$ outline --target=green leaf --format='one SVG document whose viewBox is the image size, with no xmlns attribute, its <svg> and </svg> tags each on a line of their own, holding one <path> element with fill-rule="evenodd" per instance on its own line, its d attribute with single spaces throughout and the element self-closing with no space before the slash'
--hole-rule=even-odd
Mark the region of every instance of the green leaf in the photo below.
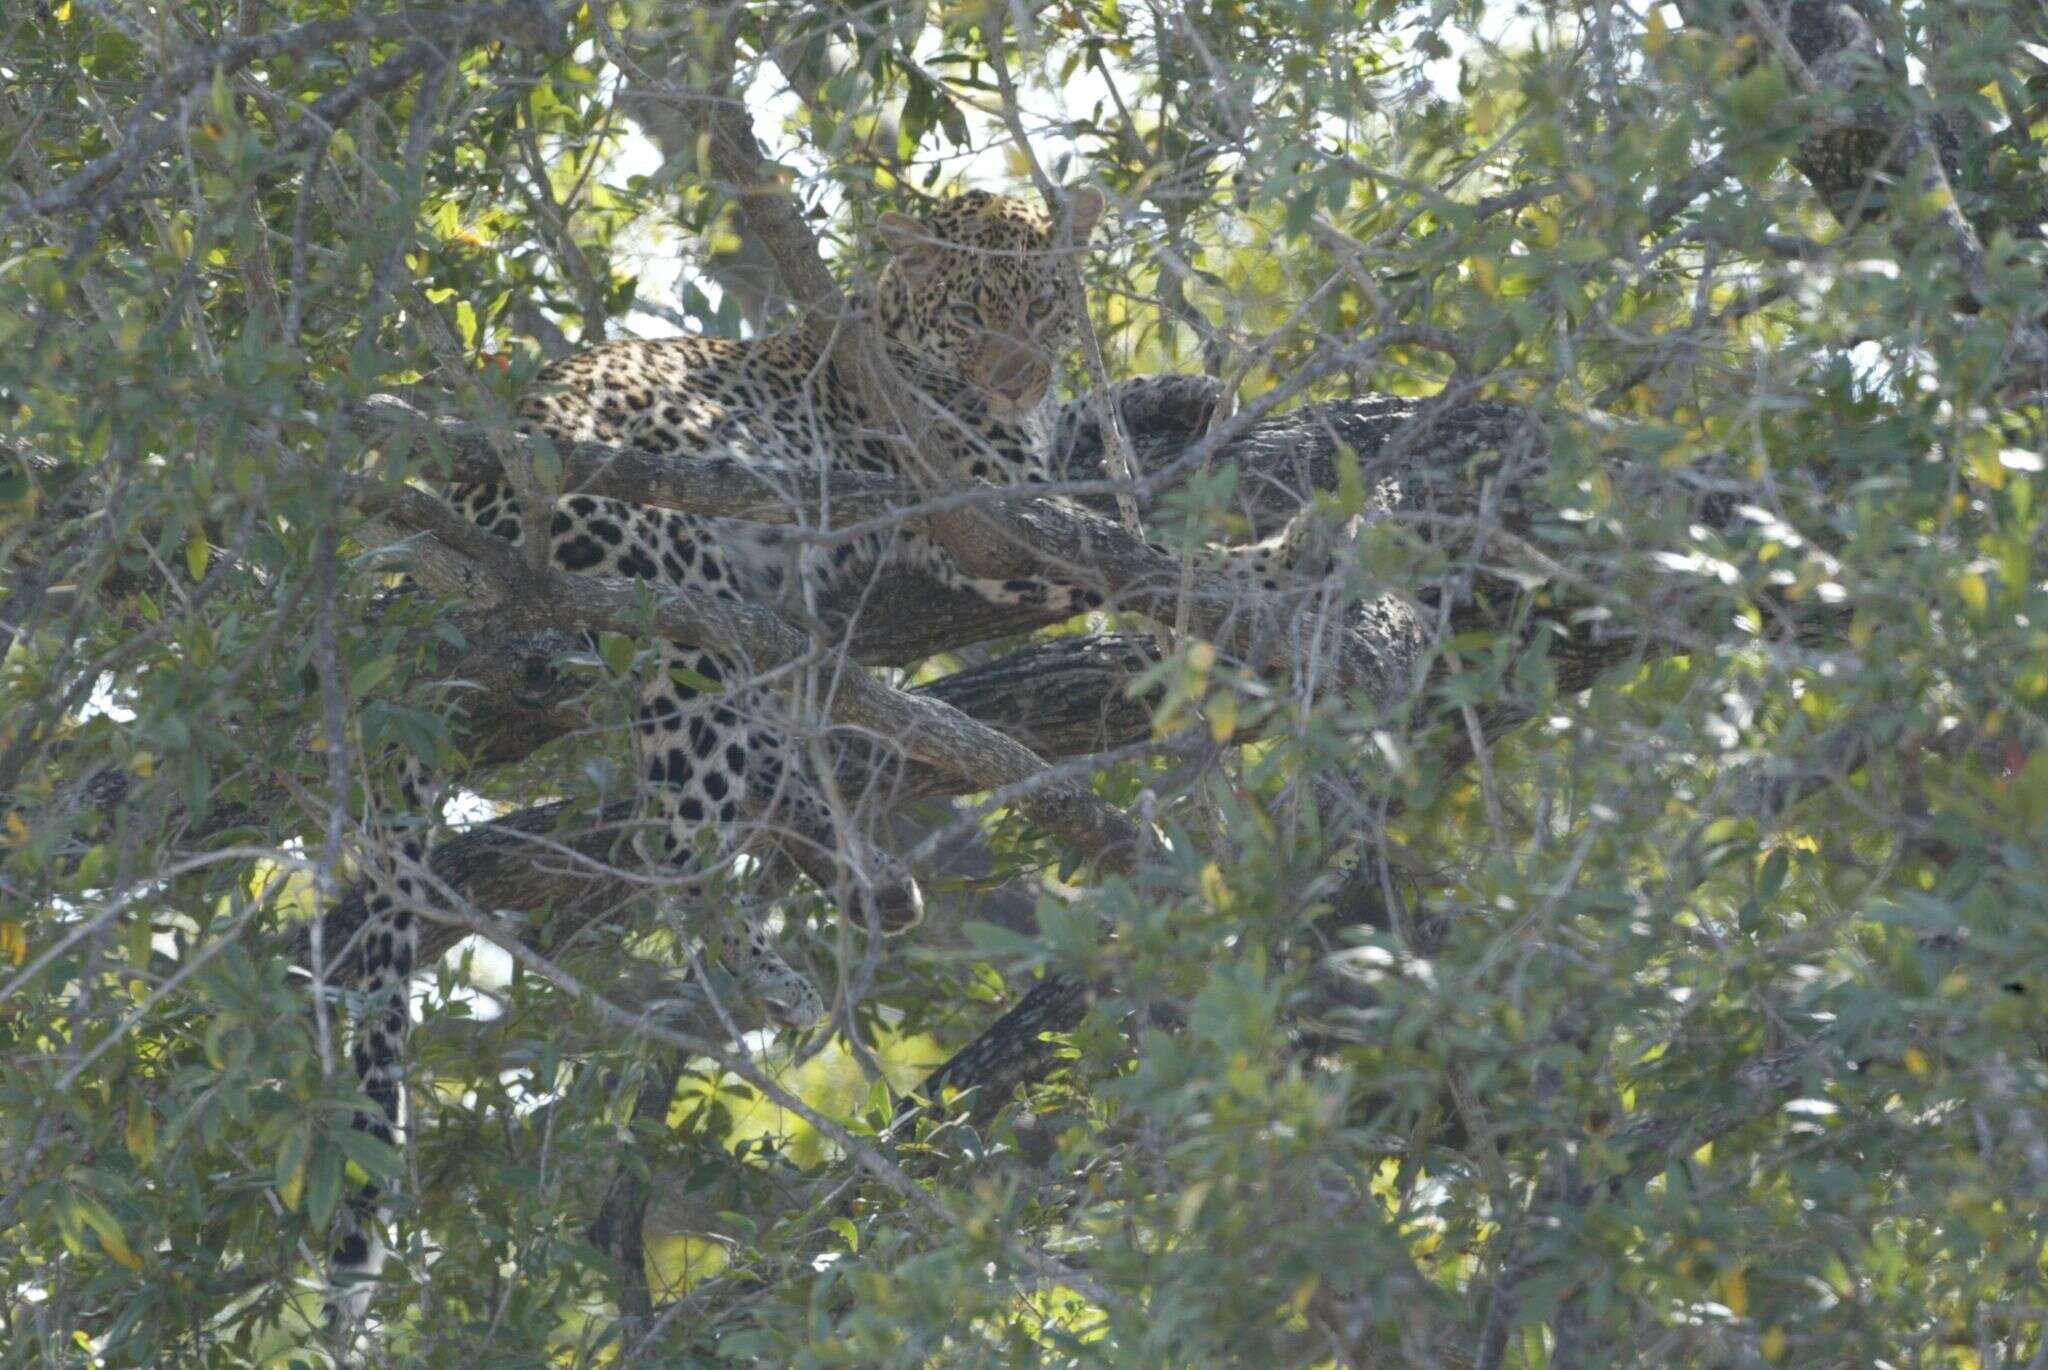
<svg viewBox="0 0 2048 1370">
<path fill-rule="evenodd" d="M 341 1189 L 344 1170 L 344 1154 L 323 1131 L 315 1147 L 307 1170 L 306 1191 L 306 1219 L 314 1230 L 324 1230 L 332 1218 Z"/>
<path fill-rule="evenodd" d="M 1337 456 L 1338 487 L 1335 501 L 1337 513 L 1343 517 L 1352 517 L 1365 511 L 1366 495 L 1363 486 L 1359 459 L 1356 451 L 1349 442 L 1340 444 Z"/>
<path fill-rule="evenodd" d="M 623 677 L 631 674 L 639 646 L 632 638 L 616 633 L 600 633 L 599 638 L 599 654 L 607 668 L 613 675 Z"/>
<path fill-rule="evenodd" d="M 1767 901 L 1774 897 L 1783 886 L 1789 867 L 1790 859 L 1788 849 L 1782 846 L 1772 850 L 1763 863 L 1759 873 L 1757 890 L 1759 899 Z"/>
<path fill-rule="evenodd" d="M 689 668 L 680 666 L 671 666 L 667 672 L 671 679 L 699 693 L 714 694 L 722 692 L 724 686 Z"/>
<path fill-rule="evenodd" d="M 1792 95 L 1781 66 L 1774 61 L 1760 61 L 1752 64 L 1747 72 L 1724 90 L 1723 99 L 1732 123 L 1738 128 L 1750 131 L 1762 131 L 1782 127 L 1786 117 L 1785 104 Z"/>
<path fill-rule="evenodd" d="M 209 108 L 214 119 L 224 125 L 231 124 L 235 117 L 234 101 L 228 82 L 225 68 L 217 66 L 213 71 L 209 89 Z"/>
<path fill-rule="evenodd" d="M 387 656 L 362 663 L 351 672 L 349 687 L 351 695 L 359 699 L 370 695 L 391 676 L 397 664 L 396 658 Z"/>
</svg>

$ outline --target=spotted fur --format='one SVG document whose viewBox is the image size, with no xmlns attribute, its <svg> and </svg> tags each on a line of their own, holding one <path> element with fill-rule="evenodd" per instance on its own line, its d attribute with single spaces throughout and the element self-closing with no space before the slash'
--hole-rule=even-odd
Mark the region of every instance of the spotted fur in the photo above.
<svg viewBox="0 0 2048 1370">
<path fill-rule="evenodd" d="M 897 375 L 926 392 L 940 416 L 919 459 L 957 482 L 1027 483 L 1046 480 L 1047 412 L 1055 360 L 1074 323 L 1057 277 L 1055 221 L 1034 205 L 977 192 L 945 202 L 918 219 L 886 214 L 880 227 L 892 256 L 868 302 Z M 794 467 L 900 471 L 902 452 L 830 356 L 828 325 L 815 323 L 750 341 L 687 337 L 601 344 L 543 370 L 518 411 L 525 430 L 559 441 L 592 441 L 684 459 L 724 456 Z M 640 857 L 657 867 L 731 856 L 751 832 L 773 827 L 796 835 L 791 854 L 829 885 L 837 853 L 851 853 L 870 912 L 889 925 L 915 921 L 919 897 L 909 877 L 852 833 L 840 832 L 806 772 L 806 754 L 775 727 L 776 707 L 742 662 L 708 649 L 661 642 L 655 667 L 641 683 L 631 729 L 643 814 Z M 963 576 L 933 543 L 914 533 L 880 534 L 816 558 L 775 528 L 647 508 L 587 494 L 568 494 L 552 510 L 547 535 L 552 563 L 569 572 L 630 577 L 727 599 L 768 600 L 864 567 L 912 567 L 995 602 L 1076 611 L 1101 603 L 1095 591 L 1036 578 L 989 580 Z M 353 1063 L 375 1109 L 356 1124 L 388 1143 L 400 1140 L 404 1118 L 402 1074 L 425 842 L 423 823 L 410 823 L 375 868 Z M 721 960 L 786 1025 L 809 1026 L 825 1012 L 816 990 L 781 959 L 761 928 L 748 923 L 724 937 Z M 381 1196 L 369 1187 L 354 1202 L 355 1225 L 336 1250 L 330 1319 L 344 1340 L 360 1318 L 383 1261 Z M 509 485 L 456 485 L 446 497 L 468 519 L 518 545 L 531 535 Z M 1065 241 L 1084 244 L 1104 202 L 1086 187 L 1068 195 Z M 415 764 L 403 776 L 410 813 L 428 813 L 434 784 Z"/>
<path fill-rule="evenodd" d="M 1345 548 L 1359 535 L 1368 520 L 1362 515 L 1339 520 L 1309 502 L 1279 531 L 1255 543 L 1241 546 L 1209 546 L 1202 557 L 1204 564 L 1248 592 L 1278 592 L 1341 573 Z M 1390 507 L 1396 495 L 1390 483 L 1374 492 L 1376 507 Z"/>
</svg>

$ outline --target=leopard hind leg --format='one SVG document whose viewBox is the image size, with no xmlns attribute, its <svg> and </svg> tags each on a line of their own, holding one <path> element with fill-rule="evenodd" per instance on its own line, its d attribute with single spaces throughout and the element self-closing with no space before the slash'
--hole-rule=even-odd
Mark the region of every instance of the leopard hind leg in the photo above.
<svg viewBox="0 0 2048 1370">
<path fill-rule="evenodd" d="M 739 681 L 736 665 L 713 651 L 664 643 L 653 676 L 643 683 L 636 710 L 634 736 L 648 829 L 642 854 L 663 865 L 684 864 L 701 851 L 717 862 L 747 848 L 741 825 L 770 840 L 827 894 L 845 892 L 841 910 L 861 924 L 895 932 L 916 924 L 922 913 L 921 893 L 901 863 L 839 822 L 783 733 L 758 717 L 760 702 Z M 809 1027 L 822 1018 L 825 1004 L 808 981 L 781 959 L 760 920 L 749 917 L 731 921 L 719 935 L 720 959 L 747 992 L 761 999 L 782 1026 Z"/>
<path fill-rule="evenodd" d="M 632 729 L 646 825 L 638 838 L 643 859 L 657 866 L 681 866 L 701 857 L 717 863 L 742 851 L 741 819 L 749 817 L 754 788 L 771 779 L 750 736 L 762 735 L 744 725 L 738 707 L 743 702 L 725 686 L 738 678 L 738 666 L 717 652 L 665 643 L 659 649 L 653 673 L 641 686 Z M 782 1027 L 809 1028 L 824 1017 L 824 1002 L 810 982 L 781 957 L 760 921 L 749 913 L 732 919 L 716 934 L 720 961 L 750 997 L 760 1000 Z"/>
</svg>

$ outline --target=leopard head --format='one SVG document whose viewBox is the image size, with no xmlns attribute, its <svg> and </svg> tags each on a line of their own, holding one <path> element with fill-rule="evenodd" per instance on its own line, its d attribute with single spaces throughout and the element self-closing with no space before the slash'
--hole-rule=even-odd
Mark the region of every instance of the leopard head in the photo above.
<svg viewBox="0 0 2048 1370">
<path fill-rule="evenodd" d="M 1059 279 L 1059 244 L 1082 250 L 1106 205 L 1101 190 L 1082 185 L 1064 195 L 1063 224 L 1033 203 L 974 190 L 942 203 L 918 218 L 894 212 L 882 214 L 878 228 L 891 257 L 878 282 L 877 309 L 883 331 L 927 366 L 965 377 L 986 392 L 991 409 L 997 413 L 1032 410 L 1049 393 L 1057 359 L 1072 337 L 1076 321 Z"/>
</svg>

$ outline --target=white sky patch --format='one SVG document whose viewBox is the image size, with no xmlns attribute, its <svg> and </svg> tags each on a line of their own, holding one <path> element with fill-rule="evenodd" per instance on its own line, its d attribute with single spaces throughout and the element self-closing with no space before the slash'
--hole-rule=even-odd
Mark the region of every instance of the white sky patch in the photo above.
<svg viewBox="0 0 2048 1370">
<path fill-rule="evenodd" d="M 497 807 L 473 791 L 466 789 L 457 789 L 447 801 L 444 807 L 445 820 L 450 826 L 461 827 L 488 821 L 497 815 Z"/>
<path fill-rule="evenodd" d="M 511 983 L 514 962 L 509 952 L 473 934 L 459 941 L 446 953 L 444 960 L 453 965 L 460 965 L 465 957 L 470 958 L 469 982 L 485 990 L 500 989 Z M 467 998 L 474 1016 L 487 1019 L 497 1017 L 500 1011 L 494 1000 L 479 996 L 466 988 L 458 988 L 450 998 Z"/>
<path fill-rule="evenodd" d="M 91 693 L 78 710 L 77 717 L 81 722 L 103 714 L 115 723 L 127 723 L 135 720 L 136 714 L 117 700 L 114 691 L 114 681 L 111 675 L 104 674 L 96 681 Z"/>
</svg>

